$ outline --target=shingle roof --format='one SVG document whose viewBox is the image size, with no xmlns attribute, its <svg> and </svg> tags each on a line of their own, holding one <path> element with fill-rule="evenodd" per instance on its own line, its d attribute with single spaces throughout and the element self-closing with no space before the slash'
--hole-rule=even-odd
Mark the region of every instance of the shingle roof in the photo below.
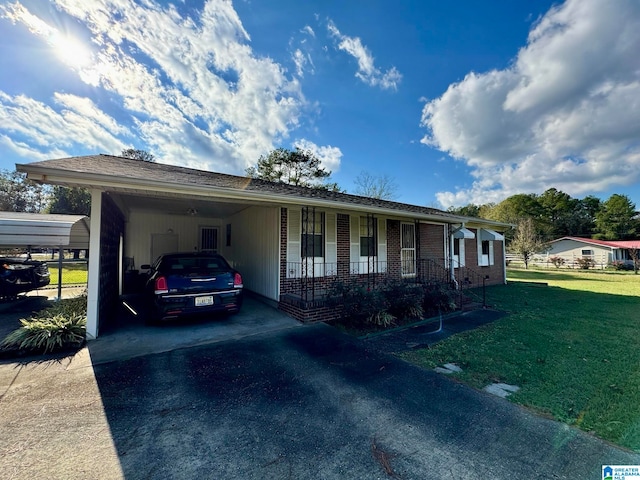
<svg viewBox="0 0 640 480">
<path fill-rule="evenodd" d="M 66 172 L 96 175 L 118 179 L 163 182 L 168 184 L 218 188 L 249 192 L 287 196 L 301 199 L 314 199 L 356 206 L 380 208 L 431 216 L 441 216 L 446 221 L 457 219 L 464 221 L 466 217 L 460 217 L 438 209 L 324 190 L 267 181 L 245 177 L 207 171 L 166 164 L 148 162 L 103 154 L 46 160 L 17 166 L 22 172 L 39 167 Z M 486 221 L 488 223 L 499 224 L 499 222 Z M 473 220 L 482 222 L 481 218 Z"/>
</svg>

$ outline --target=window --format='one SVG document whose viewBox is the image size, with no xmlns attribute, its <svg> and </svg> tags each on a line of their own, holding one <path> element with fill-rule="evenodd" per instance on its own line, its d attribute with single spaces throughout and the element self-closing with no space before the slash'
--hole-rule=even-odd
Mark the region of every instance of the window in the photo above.
<svg viewBox="0 0 640 480">
<path fill-rule="evenodd" d="M 377 219 L 371 216 L 366 217 L 360 217 L 360 257 L 376 257 L 378 253 L 377 236 Z"/>
<path fill-rule="evenodd" d="M 200 227 L 200 251 L 217 252 L 218 248 L 218 227 Z"/>
<path fill-rule="evenodd" d="M 320 212 L 316 212 L 312 209 L 303 209 L 302 214 L 302 229 L 301 242 L 302 258 L 320 258 L 324 257 L 324 213 Z"/>
<path fill-rule="evenodd" d="M 415 276 L 416 272 L 416 249 L 415 224 L 409 223 L 401 223 L 401 270 L 402 276 Z"/>
<path fill-rule="evenodd" d="M 490 253 L 490 241 L 484 240 L 486 241 L 482 241 L 482 255 L 487 255 L 487 257 Z"/>
<path fill-rule="evenodd" d="M 589 249 L 583 249 L 582 251 L 582 255 L 585 256 L 593 256 L 594 253 L 593 250 Z"/>
</svg>

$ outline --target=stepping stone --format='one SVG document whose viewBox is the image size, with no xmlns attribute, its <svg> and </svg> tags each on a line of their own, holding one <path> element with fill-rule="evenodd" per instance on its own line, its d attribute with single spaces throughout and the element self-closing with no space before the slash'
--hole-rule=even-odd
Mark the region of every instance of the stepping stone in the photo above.
<svg viewBox="0 0 640 480">
<path fill-rule="evenodd" d="M 503 398 L 505 398 L 511 394 L 517 392 L 521 387 L 506 384 L 502 383 L 495 383 L 487 386 L 482 389 L 486 392 L 497 396 Z"/>
<path fill-rule="evenodd" d="M 448 364 L 444 364 L 443 367 L 452 371 L 458 373 L 463 371 L 460 367 L 455 364 L 451 363 L 446 363 Z"/>
<path fill-rule="evenodd" d="M 450 374 L 454 373 L 454 371 L 441 367 L 435 367 L 434 370 L 435 372 L 443 374 Z"/>
<path fill-rule="evenodd" d="M 462 369 L 456 365 L 452 363 L 448 363 L 440 367 L 435 367 L 434 370 L 438 373 L 445 374 L 449 374 L 462 372 Z"/>
</svg>

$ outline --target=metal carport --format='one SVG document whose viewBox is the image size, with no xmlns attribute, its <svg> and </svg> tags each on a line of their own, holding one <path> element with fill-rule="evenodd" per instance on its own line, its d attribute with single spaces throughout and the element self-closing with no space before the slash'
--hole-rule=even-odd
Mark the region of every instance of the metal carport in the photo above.
<svg viewBox="0 0 640 480">
<path fill-rule="evenodd" d="M 63 249 L 89 249 L 90 230 L 89 218 L 81 215 L 45 214 L 18 212 L 8 212 L 2 211 L 0 215 L 0 247 L 45 247 Z M 59 268 L 58 291 L 58 299 L 61 295 L 61 268 Z M 59 262 L 62 263 L 62 254 L 59 254 Z"/>
</svg>

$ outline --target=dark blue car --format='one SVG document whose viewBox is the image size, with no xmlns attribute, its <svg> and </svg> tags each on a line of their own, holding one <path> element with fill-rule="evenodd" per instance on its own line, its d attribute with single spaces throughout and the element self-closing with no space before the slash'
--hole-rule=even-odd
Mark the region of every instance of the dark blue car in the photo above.
<svg viewBox="0 0 640 480">
<path fill-rule="evenodd" d="M 196 314 L 215 312 L 237 313 L 242 306 L 243 294 L 243 283 L 241 274 L 230 266 L 228 262 L 219 254 L 207 253 L 173 253 L 160 256 L 152 265 L 144 265 L 140 268 L 148 270 L 148 278 L 145 285 L 145 294 L 150 298 L 151 308 L 149 320 L 155 322 Z"/>
</svg>

